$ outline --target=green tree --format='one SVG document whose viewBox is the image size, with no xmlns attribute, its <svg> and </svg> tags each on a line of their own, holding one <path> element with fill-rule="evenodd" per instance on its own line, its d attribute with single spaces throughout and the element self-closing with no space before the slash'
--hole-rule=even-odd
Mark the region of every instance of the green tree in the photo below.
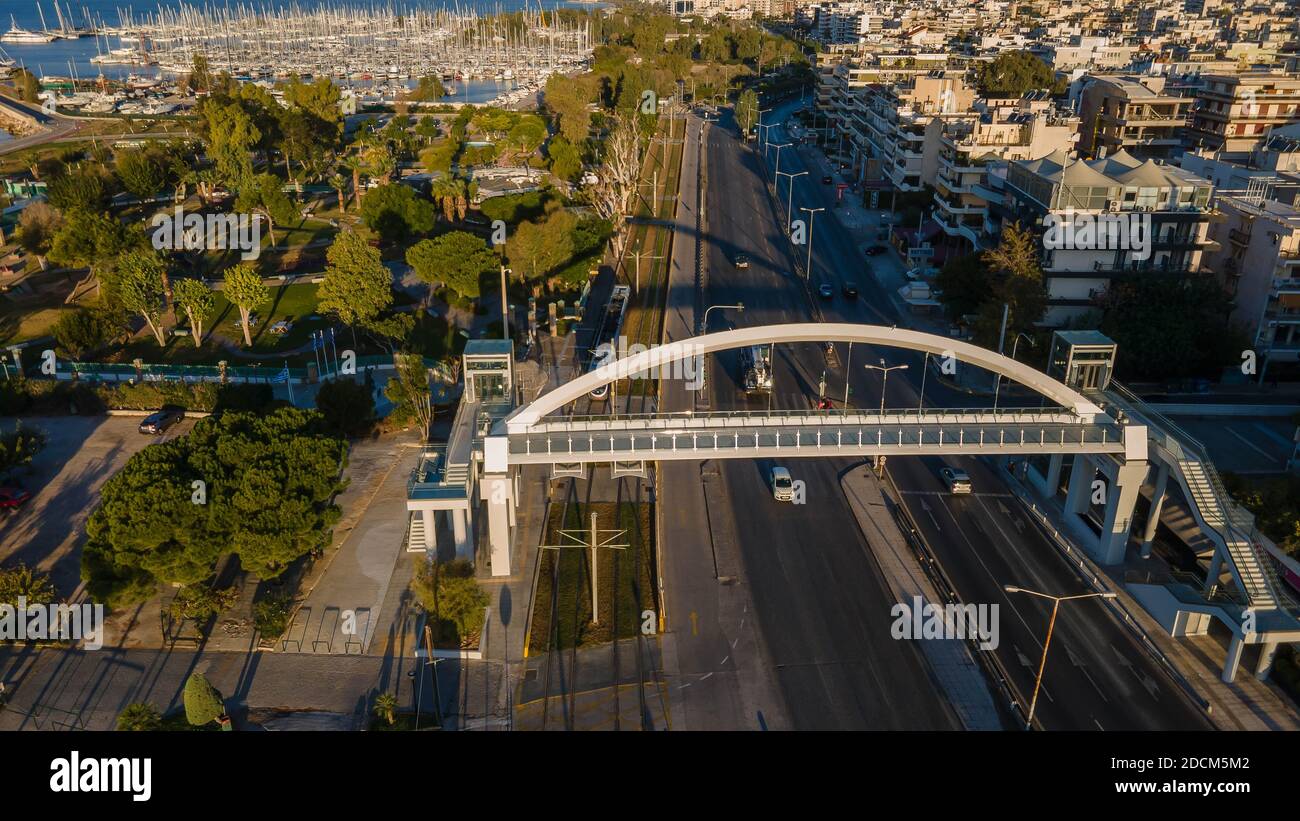
<svg viewBox="0 0 1300 821">
<path fill-rule="evenodd" d="M 167 168 L 162 157 L 154 151 L 147 149 L 126 149 L 117 153 L 115 160 L 116 173 L 125 190 L 141 200 L 152 197 L 167 185 Z"/>
<path fill-rule="evenodd" d="M 49 202 L 65 214 L 75 211 L 101 211 L 107 207 L 110 196 L 109 174 L 101 166 L 88 166 L 59 175 L 48 182 L 47 197 Z"/>
<path fill-rule="evenodd" d="M 255 125 L 252 118 L 237 101 L 229 101 L 212 97 L 205 100 L 201 108 L 208 137 L 208 154 L 214 160 L 217 179 L 231 190 L 240 191 L 252 180 L 254 173 L 251 152 L 263 137 Z"/>
<path fill-rule="evenodd" d="M 391 726 L 395 724 L 396 720 L 396 712 L 398 704 L 396 696 L 390 693 L 385 692 L 380 694 L 376 697 L 373 709 L 375 716 L 384 720 L 387 725 Z"/>
<path fill-rule="evenodd" d="M 1060 90 L 1055 75 L 1050 66 L 1037 56 L 1027 51 L 1002 51 L 992 61 L 981 63 L 976 73 L 976 84 L 979 92 L 982 96 L 1019 98 L 1028 91 L 1040 89 Z"/>
<path fill-rule="evenodd" d="M 333 315 L 352 328 L 355 340 L 355 326 L 375 319 L 390 308 L 393 302 L 391 273 L 383 264 L 378 250 L 372 247 L 356 232 L 344 232 L 337 236 L 327 252 L 327 264 L 323 281 L 318 292 L 318 310 Z"/>
<path fill-rule="evenodd" d="M 567 182 L 573 182 L 583 170 L 581 154 L 577 148 L 563 136 L 557 136 L 552 138 L 548 144 L 547 151 L 550 161 L 550 171 L 558 178 Z"/>
<path fill-rule="evenodd" d="M 419 78 L 416 88 L 409 94 L 409 100 L 417 102 L 436 102 L 446 96 L 446 91 L 439 77 L 432 75 L 427 75 Z"/>
<path fill-rule="evenodd" d="M 292 202 L 283 191 L 283 185 L 277 176 L 267 173 L 255 175 L 241 190 L 235 205 L 237 211 L 261 216 L 267 223 L 271 246 L 275 245 L 274 225 L 291 223 L 299 220 L 299 215 Z"/>
<path fill-rule="evenodd" d="M 410 248 L 406 254 L 406 260 L 421 280 L 431 284 L 444 283 L 464 298 L 477 298 L 480 294 L 480 281 L 482 276 L 496 268 L 497 259 L 484 240 L 472 234 L 461 231 L 453 231 L 430 240 L 423 240 Z"/>
<path fill-rule="evenodd" d="M 124 308 L 131 313 L 143 319 L 160 347 L 165 347 L 166 341 L 162 320 L 164 308 L 164 277 L 166 273 L 166 264 L 156 251 L 149 249 L 134 249 L 121 254 L 111 272 L 112 284 L 111 288 Z"/>
<path fill-rule="evenodd" d="M 183 693 L 184 706 L 188 723 L 193 726 L 201 726 L 213 723 L 226 713 L 222 696 L 201 672 L 193 672 L 186 683 Z"/>
<path fill-rule="evenodd" d="M 26 253 L 35 256 L 42 270 L 47 268 L 47 258 L 50 253 L 55 237 L 64 222 L 62 216 L 55 208 L 44 202 L 34 202 L 23 209 L 19 216 L 16 240 Z"/>
<path fill-rule="evenodd" d="M 976 338 L 989 347 L 996 346 L 1001 329 L 1003 305 L 1008 305 L 1007 340 L 1022 332 L 1032 334 L 1035 326 L 1042 318 L 1046 305 L 1046 291 L 1039 259 L 1038 245 L 1034 236 L 1017 224 L 1004 226 L 999 244 L 983 254 L 983 261 L 991 276 L 990 295 L 981 303 L 975 325 Z"/>
<path fill-rule="evenodd" d="M 116 731 L 140 731 L 149 732 L 161 730 L 162 726 L 161 716 L 153 706 L 147 703 L 137 702 L 127 706 L 118 717 L 116 721 Z"/>
<path fill-rule="evenodd" d="M 410 419 L 418 428 L 422 442 L 427 442 L 433 415 L 432 395 L 427 368 L 418 354 L 394 354 L 395 373 L 385 386 L 384 392 L 387 399 L 395 405 L 393 416 L 398 419 Z"/>
<path fill-rule="evenodd" d="M 575 220 L 567 211 L 556 211 L 543 222 L 525 222 L 518 225 L 513 235 L 507 240 L 506 253 L 514 272 L 521 280 L 531 285 L 536 293 L 540 291 L 544 279 L 573 257 L 574 249 L 572 232 Z"/>
<path fill-rule="evenodd" d="M 485 609 L 489 602 L 489 597 L 477 584 L 472 563 L 461 558 L 448 562 L 422 563 L 412 583 L 418 599 L 427 613 L 434 629 L 439 635 L 440 640 L 460 642 L 478 633 L 482 627 Z"/>
<path fill-rule="evenodd" d="M 251 348 L 252 342 L 250 324 L 251 312 L 268 303 L 270 299 L 269 289 L 263 284 L 261 276 L 253 262 L 243 262 L 232 267 L 225 272 L 223 292 L 227 299 L 239 308 L 245 345 Z"/>
<path fill-rule="evenodd" d="M 316 405 L 331 429 L 347 437 L 361 436 L 370 432 L 374 424 L 375 405 L 370 387 L 364 382 L 343 378 L 336 378 L 322 383 L 316 397 Z"/>
<path fill-rule="evenodd" d="M 196 347 L 201 347 L 203 332 L 206 321 L 214 313 L 216 302 L 214 294 L 202 281 L 192 278 L 183 278 L 176 281 L 174 288 L 175 305 L 185 313 L 189 321 L 192 339 Z"/>
<path fill-rule="evenodd" d="M 229 411 L 197 421 L 189 434 L 139 451 L 104 485 L 86 526 L 87 539 L 82 558 L 82 575 L 93 598 L 113 608 L 148 599 L 162 582 L 196 586 L 211 576 L 215 564 L 225 556 L 237 556 L 242 569 L 264 580 L 276 577 L 299 557 L 325 549 L 340 512 L 332 500 L 342 487 L 338 477 L 346 462 L 346 442 L 327 431 L 323 417 L 317 412 L 283 406 L 270 412 Z M 208 491 L 205 505 L 193 503 L 193 481 L 202 479 Z"/>
<path fill-rule="evenodd" d="M 746 89 L 740 95 L 735 106 L 735 113 L 737 121 L 741 128 L 743 134 L 747 136 L 751 133 L 758 119 L 759 103 L 757 95 L 752 89 Z"/>
<path fill-rule="evenodd" d="M 1152 380 L 1192 376 L 1218 377 L 1226 365 L 1241 363 L 1241 351 L 1250 348 L 1247 334 L 1229 321 L 1232 300 L 1213 275 L 1149 272 L 1134 275 L 1116 278 L 1096 303 L 1102 312 L 1099 329 L 1118 344 L 1116 371 L 1125 379 Z"/>
<path fill-rule="evenodd" d="M 0 604 L 5 604 L 17 608 L 20 597 L 29 605 L 45 605 L 55 603 L 58 598 L 52 581 L 48 575 L 31 569 L 20 561 L 16 566 L 6 569 L 0 569 Z"/>
<path fill-rule="evenodd" d="M 436 218 L 434 204 L 418 195 L 410 186 L 397 183 L 381 186 L 368 193 L 362 203 L 361 210 L 362 218 L 366 226 L 380 234 L 385 240 L 390 242 L 406 240 L 413 235 L 426 233 L 432 229 Z"/>
<path fill-rule="evenodd" d="M 51 330 L 58 349 L 74 361 L 80 360 L 85 354 L 101 349 L 113 336 L 116 329 L 105 311 L 79 308 L 61 314 Z"/>
</svg>

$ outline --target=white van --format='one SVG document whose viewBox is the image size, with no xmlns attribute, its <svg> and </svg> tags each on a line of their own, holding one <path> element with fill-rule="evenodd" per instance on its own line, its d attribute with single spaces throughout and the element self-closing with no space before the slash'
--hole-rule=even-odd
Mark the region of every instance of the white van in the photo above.
<svg viewBox="0 0 1300 821">
<path fill-rule="evenodd" d="M 774 500 L 792 502 L 794 497 L 792 479 L 788 469 L 777 466 L 771 469 L 770 479 Z"/>
</svg>

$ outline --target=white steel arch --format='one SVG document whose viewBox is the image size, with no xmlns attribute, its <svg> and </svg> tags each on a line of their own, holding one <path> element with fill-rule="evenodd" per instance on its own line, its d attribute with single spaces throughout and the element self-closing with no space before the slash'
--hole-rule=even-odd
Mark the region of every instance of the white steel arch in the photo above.
<svg viewBox="0 0 1300 821">
<path fill-rule="evenodd" d="M 960 362 L 981 367 L 1034 390 L 1080 417 L 1089 418 L 1105 412 L 1077 391 L 1033 368 L 1000 354 L 969 343 L 923 332 L 875 325 L 848 323 L 793 323 L 750 327 L 700 336 L 667 344 L 609 363 L 564 384 L 513 412 L 504 421 L 508 433 L 525 433 L 547 415 L 580 398 L 598 386 L 703 354 L 761 344 L 809 342 L 848 342 L 901 348 L 943 356 L 951 354 Z"/>
</svg>

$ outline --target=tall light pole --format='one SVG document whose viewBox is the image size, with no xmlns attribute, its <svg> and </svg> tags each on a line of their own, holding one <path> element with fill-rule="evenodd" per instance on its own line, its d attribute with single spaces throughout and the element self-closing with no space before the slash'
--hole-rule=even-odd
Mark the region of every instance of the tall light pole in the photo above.
<svg viewBox="0 0 1300 821">
<path fill-rule="evenodd" d="M 1061 602 L 1079 599 L 1094 598 L 1102 598 L 1111 599 L 1116 598 L 1116 594 L 1109 592 L 1080 594 L 1071 596 L 1053 596 L 1039 592 L 1014 586 L 1008 585 L 1003 588 L 1007 593 L 1023 593 L 1048 599 L 1053 601 L 1053 607 L 1038 671 L 1033 695 L 1026 722 L 1026 730 L 1031 729 L 1032 721 L 1041 684 L 1048 650 L 1053 632 L 1054 625 Z"/>
<path fill-rule="evenodd" d="M 1029 341 L 1031 347 L 1037 346 L 1033 339 L 1023 332 L 1019 332 L 1013 342 L 1013 350 L 1011 358 L 1015 360 L 1019 341 L 1022 337 Z M 995 379 L 995 393 L 993 409 L 995 413 L 998 406 L 998 400 L 1000 389 L 1001 375 L 999 372 Z"/>
<path fill-rule="evenodd" d="M 793 179 L 800 176 L 806 175 L 810 172 L 806 170 L 794 173 L 788 172 L 776 172 L 778 176 L 777 184 L 779 187 L 779 177 L 784 176 L 789 178 L 788 185 L 787 212 L 786 210 L 787 223 L 792 222 L 792 203 Z M 786 229 L 789 230 L 789 224 Z"/>
<path fill-rule="evenodd" d="M 868 364 L 863 367 L 870 370 L 877 370 L 882 372 L 882 387 L 880 409 L 880 414 L 883 416 L 887 386 L 888 373 L 893 370 L 905 370 L 909 367 L 907 364 L 892 366 L 886 366 L 884 358 L 880 358 L 879 365 Z"/>
<path fill-rule="evenodd" d="M 781 144 L 772 144 L 777 150 L 775 165 L 775 173 L 780 175 L 779 167 L 781 152 L 782 149 L 791 145 L 790 143 L 785 143 Z"/>
<path fill-rule="evenodd" d="M 811 259 L 813 247 L 813 228 L 815 221 L 815 213 L 826 210 L 824 207 L 814 208 L 801 207 L 800 211 L 806 211 L 810 214 L 807 256 L 805 275 L 807 281 L 811 283 Z"/>
</svg>

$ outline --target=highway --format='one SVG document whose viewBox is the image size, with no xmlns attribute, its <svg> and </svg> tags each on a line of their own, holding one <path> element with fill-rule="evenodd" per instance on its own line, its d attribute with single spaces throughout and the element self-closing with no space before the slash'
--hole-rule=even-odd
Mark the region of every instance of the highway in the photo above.
<svg viewBox="0 0 1300 821">
<path fill-rule="evenodd" d="M 915 646 L 889 638 L 888 594 L 838 486 L 838 477 L 855 463 L 848 459 L 797 460 L 785 465 L 808 486 L 805 507 L 774 503 L 767 487 L 767 462 L 727 461 L 718 464 L 731 509 L 743 571 L 759 620 L 770 673 L 783 696 L 793 728 L 929 728 L 951 726 L 952 716 L 932 684 Z M 938 481 L 938 459 L 890 459 L 889 470 L 910 512 L 966 602 L 1000 605 L 1002 638 L 997 654 L 1027 703 L 1051 605 L 1041 599 L 1004 593 L 1003 585 L 1017 585 L 1060 595 L 1087 590 L 1043 534 L 1019 509 L 993 466 L 976 459 L 953 460 L 971 475 L 977 495 L 954 499 Z M 1038 707 L 1038 719 L 1049 729 L 1206 729 L 1212 726 L 1101 602 L 1065 604 L 1058 622 Z M 745 303 L 745 312 L 713 311 L 710 329 L 818 319 L 792 271 L 791 249 L 760 183 L 758 155 L 741 145 L 725 117 L 721 125 L 709 128 L 707 205 L 709 242 L 707 304 Z M 832 282 L 836 296 L 819 304 L 823 320 L 895 324 L 899 316 L 882 288 L 863 271 L 864 259 L 854 238 L 830 216 L 835 190 L 820 183 L 820 167 L 795 182 L 794 206 L 826 207 L 814 226 L 813 280 Z M 847 349 L 838 350 L 841 368 L 828 368 L 816 345 L 778 347 L 772 405 L 781 408 L 808 407 L 825 370 L 828 396 L 842 398 Z M 881 376 L 859 366 L 880 359 L 910 367 L 888 379 L 887 407 L 914 406 L 920 402 L 922 356 L 896 350 L 856 347 L 848 375 L 854 404 L 880 402 Z M 736 387 L 735 353 L 716 356 L 710 364 L 709 399 L 715 409 L 759 406 Z M 927 380 L 924 404 L 968 407 L 990 403 Z M 781 170 L 803 171 L 807 159 L 785 148 Z M 846 271 L 862 292 L 857 301 L 841 297 L 839 287 Z M 748 255 L 752 264 L 743 270 L 731 264 L 737 252 Z M 871 265 L 900 264 L 891 253 L 872 258 Z"/>
</svg>

